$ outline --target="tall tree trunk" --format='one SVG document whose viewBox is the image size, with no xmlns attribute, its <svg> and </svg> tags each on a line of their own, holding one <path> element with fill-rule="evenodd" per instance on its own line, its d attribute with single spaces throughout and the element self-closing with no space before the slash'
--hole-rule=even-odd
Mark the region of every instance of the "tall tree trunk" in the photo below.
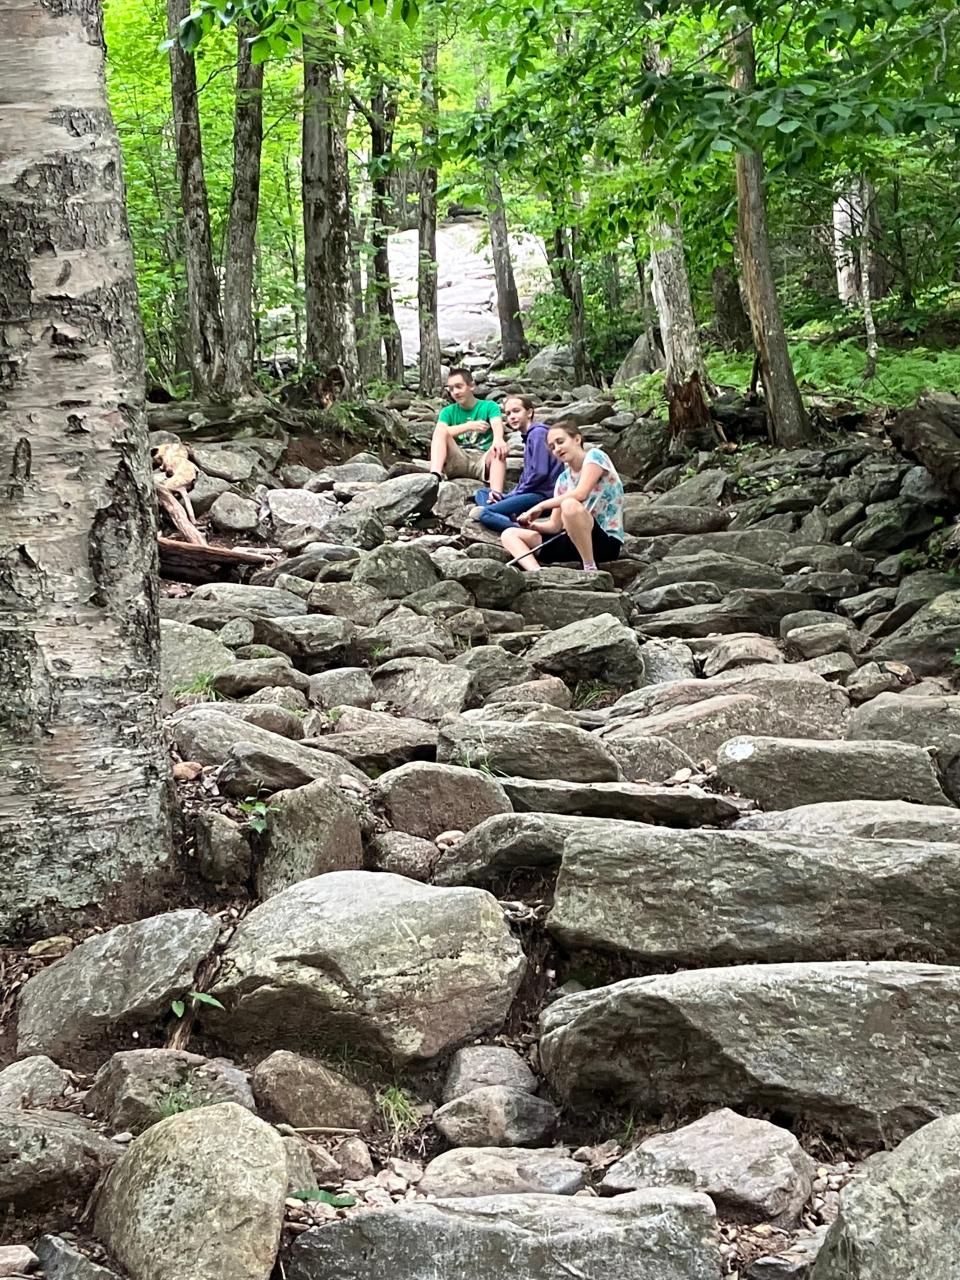
<svg viewBox="0 0 960 1280">
<path fill-rule="evenodd" d="M 576 227 L 567 228 L 560 222 L 561 214 L 559 208 L 554 203 L 554 225 L 552 235 L 552 246 L 548 251 L 548 260 L 553 277 L 559 284 L 569 304 L 571 340 L 575 383 L 584 384 L 588 378 L 588 365 L 586 349 L 586 322 L 582 280 L 576 255 L 577 243 Z"/>
<path fill-rule="evenodd" d="M 433 396 L 441 390 L 441 365 L 438 318 L 436 239 L 437 229 L 437 189 L 438 177 L 434 152 L 437 134 L 437 44 L 435 34 L 425 34 L 421 58 L 422 146 L 426 162 L 421 172 L 418 229 L 419 260 L 418 271 L 418 290 L 420 391 Z"/>
<path fill-rule="evenodd" d="M 665 388 L 668 400 L 671 432 L 676 435 L 706 427 L 710 422 L 709 397 L 714 391 L 703 357 L 693 307 L 685 258 L 679 212 L 672 208 L 668 217 L 660 216 L 652 228 L 653 246 L 651 256 L 652 291 L 660 323 L 660 331 L 666 362 Z"/>
<path fill-rule="evenodd" d="M 869 381 L 876 375 L 878 356 L 878 339 L 873 309 L 871 233 L 871 207 L 873 196 L 872 188 L 865 177 L 860 177 L 858 187 L 858 193 L 862 212 L 858 250 L 858 263 L 860 279 L 860 292 L 863 310 L 866 342 L 866 358 L 864 381 Z"/>
<path fill-rule="evenodd" d="M 390 191 L 390 158 L 392 154 L 394 130 L 398 107 L 397 94 L 392 91 L 388 97 L 381 81 L 371 98 L 370 111 L 372 186 L 373 192 L 371 238 L 373 253 L 373 275 L 379 321 L 379 330 L 383 345 L 387 381 L 403 385 L 404 363 L 401 336 L 395 313 L 389 262 L 389 231 L 394 222 Z"/>
<path fill-rule="evenodd" d="M 300 299 L 300 251 L 297 229 L 298 220 L 295 215 L 294 188 L 294 179 L 291 171 L 292 164 L 289 152 L 285 151 L 282 157 L 282 165 L 285 201 L 287 214 L 286 227 L 282 232 L 290 268 L 293 322 L 297 368 L 302 369 L 305 357 L 301 318 L 302 306 Z"/>
<path fill-rule="evenodd" d="M 758 151 L 737 152 L 736 167 L 738 206 L 738 235 L 744 282 L 760 376 L 763 386 L 772 440 L 778 445 L 790 447 L 808 443 L 813 436 L 792 367 L 775 284 L 767 223 L 763 162 Z M 737 12 L 733 17 L 739 28 L 732 42 L 735 86 L 750 91 L 756 86 L 756 71 L 752 29 Z"/>
<path fill-rule="evenodd" d="M 860 198 L 859 183 L 856 178 L 848 178 L 837 185 L 832 211 L 834 254 L 838 299 L 845 306 L 852 307 L 857 305 L 860 299 L 860 273 L 858 261 L 858 250 L 863 214 Z"/>
<path fill-rule="evenodd" d="M 173 41 L 169 53 L 176 156 L 184 224 L 185 259 L 188 288 L 190 338 L 190 370 L 195 395 L 220 395 L 224 374 L 224 338 L 219 282 L 214 265 L 207 193 L 203 161 L 195 62 L 193 56 L 181 49 L 176 39 L 181 21 L 191 12 L 190 0 L 167 0 L 168 32 Z"/>
<path fill-rule="evenodd" d="M 224 392 L 228 395 L 237 395 L 252 390 L 255 353 L 253 315 L 253 284 L 259 201 L 262 135 L 263 64 L 253 65 L 246 23 L 238 26 L 236 94 L 234 118 L 234 166 L 228 228 L 223 301 L 225 350 Z"/>
<path fill-rule="evenodd" d="M 0 377 L 4 410 L 0 452 L 0 942 L 106 919 L 137 916 L 157 905 L 172 866 L 168 764 L 160 741 L 155 506 L 146 443 L 143 348 L 132 255 L 123 202 L 120 149 L 106 102 L 100 5 L 89 0 L 19 0 L 5 9 L 3 92 L 0 102 Z"/>
<path fill-rule="evenodd" d="M 343 97 L 334 56 L 320 41 L 308 41 L 304 47 L 304 91 L 302 177 L 303 181 L 304 271 L 306 315 L 306 357 L 323 378 L 342 383 L 344 389 L 351 392 L 358 384 L 358 363 L 352 292 L 349 182 Z"/>
<path fill-rule="evenodd" d="M 712 273 L 711 285 L 715 316 L 715 328 L 718 341 L 725 347 L 737 351 L 746 350 L 751 341 L 750 320 L 744 306 L 737 276 L 733 270 L 726 266 L 716 266 Z"/>
<path fill-rule="evenodd" d="M 529 357 L 529 348 L 524 331 L 509 242 L 509 231 L 502 189 L 495 173 L 491 168 L 485 182 L 488 222 L 496 288 L 498 315 L 501 340 L 501 360 L 506 365 L 512 365 Z M 490 107 L 490 99 L 485 70 L 482 70 L 483 87 L 477 97 L 477 108 L 482 111 Z"/>
</svg>

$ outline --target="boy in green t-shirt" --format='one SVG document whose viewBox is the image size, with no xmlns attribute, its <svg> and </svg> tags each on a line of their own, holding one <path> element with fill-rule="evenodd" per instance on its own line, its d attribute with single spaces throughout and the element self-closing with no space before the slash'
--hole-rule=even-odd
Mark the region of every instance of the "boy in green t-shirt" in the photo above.
<svg viewBox="0 0 960 1280">
<path fill-rule="evenodd" d="M 432 439 L 430 470 L 439 479 L 469 478 L 488 482 L 491 502 L 501 500 L 506 475 L 506 459 L 508 451 L 500 406 L 493 401 L 477 399 L 473 392 L 474 378 L 465 368 L 452 369 L 447 378 L 447 387 L 454 402 L 441 410 Z"/>
</svg>

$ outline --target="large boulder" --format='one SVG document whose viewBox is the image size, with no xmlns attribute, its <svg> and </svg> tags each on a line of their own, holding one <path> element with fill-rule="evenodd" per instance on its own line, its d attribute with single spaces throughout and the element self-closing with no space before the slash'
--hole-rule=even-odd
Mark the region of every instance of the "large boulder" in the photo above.
<svg viewBox="0 0 960 1280">
<path fill-rule="evenodd" d="M 616 686 L 631 687 L 640 682 L 643 676 L 643 665 L 636 633 L 610 613 L 603 613 L 596 616 L 583 618 L 548 634 L 536 641 L 526 654 L 526 659 L 536 670 L 560 676 L 571 683 L 587 678 L 599 678 Z"/>
<path fill-rule="evenodd" d="M 516 813 L 538 812 L 600 818 L 618 819 L 669 826 L 690 827 L 720 825 L 738 816 L 737 807 L 721 796 L 707 792 L 695 785 L 656 786 L 625 782 L 597 783 L 579 783 L 556 780 L 536 780 L 521 778 L 503 778 L 500 782 Z"/>
<path fill-rule="evenodd" d="M 437 761 L 528 778 L 560 778 L 575 782 L 614 781 L 620 778 L 620 770 L 615 759 L 597 737 L 578 728 L 564 724 L 537 722 L 517 723 L 495 720 L 481 722 L 460 718 L 449 720 L 441 725 L 437 746 Z"/>
<path fill-rule="evenodd" d="M 39 1054 L 22 1059 L 0 1070 L 0 1108 L 35 1108 L 56 1105 L 71 1085 L 71 1077 L 46 1055 Z"/>
<path fill-rule="evenodd" d="M 467 831 L 493 815 L 512 812 L 512 805 L 498 780 L 478 770 L 443 764 L 412 762 L 381 775 L 372 785 L 370 798 L 395 828 L 408 834 L 432 840 L 445 831 L 454 830 Z"/>
<path fill-rule="evenodd" d="M 603 950 L 644 965 L 698 965 L 773 961 L 926 956 L 947 962 L 960 963 L 960 867 L 960 844 L 858 839 L 842 835 L 801 835 L 740 831 L 680 830 L 620 822 L 572 824 L 565 837 L 554 899 L 547 928 L 566 948 Z"/>
<path fill-rule="evenodd" d="M 479 824 L 461 841 L 443 852 L 434 870 L 435 883 L 448 885 L 467 884 L 488 885 L 508 880 L 512 871 L 551 868 L 559 864 L 566 835 L 577 823 L 595 824 L 595 819 L 581 819 L 532 813 L 495 816 Z"/>
<path fill-rule="evenodd" d="M 117 1146 L 96 1130 L 89 1121 L 79 1116 L 54 1110 L 2 1108 L 0 1112 L 0 1203 L 11 1203 L 18 1208 L 34 1211 L 52 1202 L 61 1206 L 78 1198 L 83 1200 L 102 1172 L 110 1167 L 119 1154 Z"/>
<path fill-rule="evenodd" d="M 189 600 L 190 607 L 202 605 L 221 610 L 221 615 L 251 617 L 255 616 L 274 617 L 302 614 L 307 612 L 306 602 L 297 595 L 280 588 L 228 583 L 207 583 L 196 588 Z"/>
<path fill-rule="evenodd" d="M 347 515 L 352 516 L 370 512 L 376 515 L 385 524 L 398 526 L 429 512 L 437 496 L 438 484 L 436 477 L 428 473 L 418 473 L 400 476 L 383 482 L 355 495 L 350 502 Z"/>
<path fill-rule="evenodd" d="M 208 1012 L 220 1038 L 235 1043 L 301 1048 L 342 1044 L 359 1045 L 395 1060 L 425 1059 L 503 1022 L 524 971 L 524 957 L 492 895 L 476 889 L 439 889 L 383 872 L 336 872 L 299 883 L 269 899 L 242 920 L 224 954 L 224 967 L 211 992 L 227 1006 L 225 1013 Z"/>
<path fill-rule="evenodd" d="M 549 1100 L 538 1097 L 527 1089 L 499 1083 L 475 1088 L 447 1102 L 433 1113 L 433 1122 L 442 1135 L 454 1146 L 482 1147 L 491 1146 L 537 1146 L 550 1137 L 557 1121 L 557 1109 Z"/>
<path fill-rule="evenodd" d="M 385 662 L 375 669 L 373 680 L 377 696 L 391 704 L 403 715 L 426 721 L 439 721 L 447 714 L 460 712 L 470 704 L 473 685 L 472 673 L 462 667 L 427 657 L 407 657 Z"/>
<path fill-rule="evenodd" d="M 656 1134 L 642 1142 L 607 1171 L 600 1188 L 609 1192 L 623 1192 L 669 1180 L 672 1171 L 691 1172 L 697 1189 L 705 1191 L 724 1215 L 771 1222 L 778 1227 L 793 1227 L 810 1194 L 816 1166 L 791 1132 L 764 1120 L 744 1117 L 725 1107 L 674 1131 Z"/>
<path fill-rule="evenodd" d="M 698 761 L 715 757 L 721 745 L 734 735 L 761 731 L 770 725 L 770 710 L 768 704 L 749 694 L 728 694 L 709 698 L 690 704 L 679 704 L 658 714 L 612 718 L 600 731 L 599 735 L 605 746 L 612 750 L 619 744 L 628 746 L 646 738 L 668 741 L 691 758 Z"/>
<path fill-rule="evenodd" d="M 134 1280 L 207 1280 L 270 1280 L 278 1248 L 287 1183 L 287 1157 L 283 1142 L 274 1129 L 235 1103 L 228 1103 L 179 1113 L 156 1124 L 135 1140 L 109 1175 L 97 1205 L 94 1231 Z"/>
<path fill-rule="evenodd" d="M 193 691 L 208 683 L 209 678 L 225 670 L 235 661 L 233 653 L 210 631 L 180 622 L 160 620 L 161 660 L 161 688 L 164 693 L 173 694 Z"/>
<path fill-rule="evenodd" d="M 259 897 L 266 898 L 301 881 L 332 871 L 360 869 L 363 865 L 363 850 L 360 826 L 356 811 L 331 782 L 321 780 L 274 796 L 268 812 L 268 824 L 263 836 L 263 855 L 258 868 L 257 885 Z"/>
<path fill-rule="evenodd" d="M 252 1076 L 252 1086 L 258 1105 L 269 1115 L 297 1128 L 306 1129 L 324 1127 L 368 1129 L 374 1125 L 376 1114 L 373 1099 L 369 1090 L 333 1070 L 321 1061 L 285 1050 L 277 1050 L 257 1064 Z"/>
<path fill-rule="evenodd" d="M 358 1280 L 425 1280 L 463 1280 L 502 1280 L 506 1266 L 514 1280 L 558 1280 L 570 1277 L 628 1277 L 632 1280 L 716 1280 L 719 1270 L 713 1206 L 706 1195 L 682 1188 L 662 1187 L 608 1199 L 545 1195 L 497 1195 L 404 1204 L 386 1213 L 355 1215 L 330 1226 L 306 1232 L 295 1241 L 287 1268 L 288 1280 L 329 1280 L 334 1276 Z"/>
<path fill-rule="evenodd" d="M 268 645 L 298 662 L 302 670 L 310 674 L 345 665 L 351 660 L 355 627 L 348 619 L 322 614 L 310 614 L 303 617 L 272 619 L 256 619 L 254 625 L 254 643 Z M 307 692 L 299 682 L 294 686 Z"/>
<path fill-rule="evenodd" d="M 960 800 L 960 696 L 927 697 L 903 696 L 892 693 L 882 693 L 858 707 L 851 714 L 845 736 L 851 740 L 881 740 L 905 742 L 935 750 L 938 765 L 948 792 L 955 802 Z"/>
<path fill-rule="evenodd" d="M 613 616 L 621 622 L 626 622 L 627 615 L 623 600 L 619 594 L 605 593 L 589 590 L 565 589 L 539 589 L 533 588 L 524 592 L 517 600 L 516 607 L 527 626 L 541 626 L 549 630 L 555 630 L 576 622 L 603 615 Z"/>
<path fill-rule="evenodd" d="M 441 575 L 428 553 L 414 544 L 385 544 L 365 554 L 355 569 L 352 580 L 355 585 L 369 587 L 385 598 L 398 599 L 434 585 L 440 580 Z"/>
<path fill-rule="evenodd" d="M 542 384 L 549 387 L 560 386 L 571 386 L 575 379 L 575 372 L 573 350 L 569 345 L 557 344 L 549 344 L 528 360 L 525 370 L 525 377 L 529 382 Z"/>
<path fill-rule="evenodd" d="M 170 1002 L 190 991 L 198 964 L 211 950 L 220 931 L 217 920 L 196 909 L 182 909 L 121 926 L 91 937 L 27 981 L 20 995 L 17 1053 L 45 1053 L 61 1057 L 102 1041 L 121 1028 L 147 1026 L 168 1011 Z"/>
<path fill-rule="evenodd" d="M 950 669 L 952 660 L 960 646 L 960 590 L 942 593 L 922 607 L 907 621 L 890 635 L 880 640 L 871 652 L 871 657 L 878 661 L 895 660 L 906 662 L 917 675 L 931 675 L 946 674 Z"/>
<path fill-rule="evenodd" d="M 952 1115 L 929 1123 L 902 1141 L 894 1150 L 874 1155 L 859 1167 L 841 1193 L 840 1216 L 831 1227 L 813 1268 L 812 1280 L 954 1280 L 960 1248 L 960 1227 L 955 1209 L 960 1191 L 960 1116 Z"/>
<path fill-rule="evenodd" d="M 899 742 L 857 741 L 824 741 L 739 735 L 724 743 L 717 751 L 717 772 L 722 783 L 770 809 L 783 809 L 811 803 L 854 799 L 903 800 L 926 805 L 948 805 L 929 753 L 923 748 Z"/>
<path fill-rule="evenodd" d="M 711 582 L 725 591 L 748 588 L 772 590 L 782 586 L 784 576 L 778 570 L 743 556 L 708 550 L 692 554 L 677 554 L 673 552 L 659 559 L 637 575 L 630 587 L 631 593 L 642 593 L 667 585 L 690 582 Z"/>
<path fill-rule="evenodd" d="M 320 737 L 306 740 L 341 756 L 363 770 L 389 770 L 412 760 L 432 759 L 436 752 L 437 726 L 416 719 L 350 706 L 332 709 L 333 731 Z"/>
<path fill-rule="evenodd" d="M 458 1050 L 453 1056 L 444 1086 L 443 1101 L 448 1102 L 477 1089 L 495 1085 L 505 1086 L 531 1093 L 536 1092 L 537 1084 L 536 1079 L 526 1062 L 513 1048 L 497 1045 L 471 1045 Z"/>
<path fill-rule="evenodd" d="M 893 962 L 745 965 L 635 978 L 563 998 L 548 1006 L 541 1018 L 541 1064 L 560 1097 L 591 1102 L 607 1096 L 655 1115 L 728 1106 L 739 1111 L 774 1111 L 859 1140 L 887 1141 L 906 1135 L 925 1122 L 960 1109 L 960 968 Z"/>
<path fill-rule="evenodd" d="M 717 507 L 653 504 L 644 494 L 627 494 L 624 503 L 624 523 L 627 533 L 636 536 L 656 537 L 665 534 L 679 534 L 686 535 L 708 533 L 725 529 L 730 521 L 730 514 Z"/>
<path fill-rule="evenodd" d="M 960 497 L 960 399 L 953 395 L 937 392 L 928 392 L 921 396 L 916 406 L 901 411 L 888 429 L 891 437 L 900 450 L 919 461 L 950 494 Z"/>
</svg>

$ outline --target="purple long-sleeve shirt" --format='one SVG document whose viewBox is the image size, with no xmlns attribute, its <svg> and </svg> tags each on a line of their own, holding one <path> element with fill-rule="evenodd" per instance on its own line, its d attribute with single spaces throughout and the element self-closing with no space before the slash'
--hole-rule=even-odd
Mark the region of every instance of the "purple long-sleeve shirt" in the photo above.
<svg viewBox="0 0 960 1280">
<path fill-rule="evenodd" d="M 534 422 L 526 434 L 524 445 L 524 463 L 517 487 L 510 492 L 517 495 L 531 493 L 541 494 L 545 497 L 552 497 L 556 481 L 563 468 L 559 460 L 550 453 L 547 442 L 548 428 L 545 424 Z"/>
</svg>

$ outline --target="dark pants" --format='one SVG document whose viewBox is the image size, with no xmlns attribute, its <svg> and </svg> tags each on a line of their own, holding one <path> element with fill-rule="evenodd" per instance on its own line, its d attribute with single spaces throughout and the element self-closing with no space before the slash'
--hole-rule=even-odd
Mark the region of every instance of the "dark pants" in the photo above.
<svg viewBox="0 0 960 1280">
<path fill-rule="evenodd" d="M 517 527 L 514 517 L 530 509 L 553 495 L 529 492 L 521 494 L 509 494 L 496 503 L 486 505 L 490 490 L 485 488 L 477 491 L 474 500 L 481 510 L 478 520 L 484 526 L 499 532 L 512 527 Z"/>
</svg>

